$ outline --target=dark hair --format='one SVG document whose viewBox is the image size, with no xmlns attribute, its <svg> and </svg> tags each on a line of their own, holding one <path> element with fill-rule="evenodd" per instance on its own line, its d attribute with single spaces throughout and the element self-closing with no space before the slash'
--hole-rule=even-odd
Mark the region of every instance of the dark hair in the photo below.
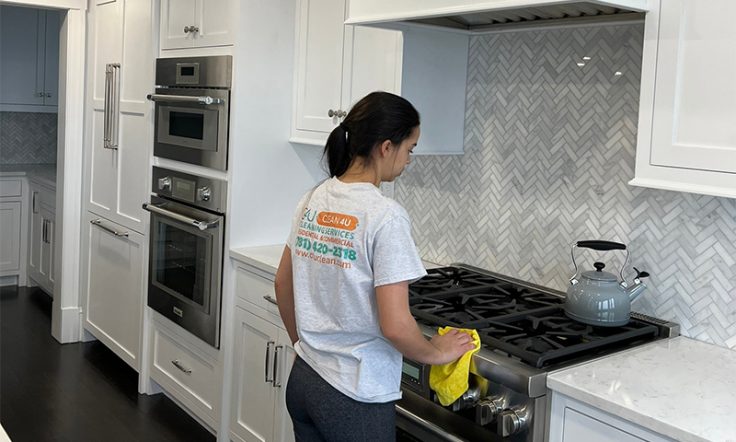
<svg viewBox="0 0 736 442">
<path fill-rule="evenodd" d="M 339 176 L 344 174 L 354 159 L 362 156 L 366 161 L 370 161 L 373 149 L 379 144 L 386 140 L 390 140 L 394 144 L 399 144 L 411 135 L 413 129 L 420 124 L 419 114 L 410 102 L 400 96 L 386 92 L 373 92 L 364 97 L 354 105 L 341 124 L 332 131 L 327 140 L 323 156 L 326 157 L 330 176 Z"/>
</svg>

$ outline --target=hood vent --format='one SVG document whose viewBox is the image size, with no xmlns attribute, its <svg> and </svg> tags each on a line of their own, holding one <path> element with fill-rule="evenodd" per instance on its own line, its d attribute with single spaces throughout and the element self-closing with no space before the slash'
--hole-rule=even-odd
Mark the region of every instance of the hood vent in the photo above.
<svg viewBox="0 0 736 442">
<path fill-rule="evenodd" d="M 347 24 L 372 24 L 398 22 L 413 23 L 472 32 L 479 32 L 499 30 L 506 27 L 553 26 L 572 24 L 582 24 L 589 22 L 642 20 L 644 16 L 646 1 L 627 0 L 621 1 L 548 1 L 533 0 L 459 1 L 448 0 L 430 3 L 441 3 L 440 7 L 428 8 L 424 0 L 394 0 L 398 7 L 388 6 L 381 9 L 380 0 L 351 0 Z M 368 6 L 369 1 L 375 5 Z"/>
</svg>

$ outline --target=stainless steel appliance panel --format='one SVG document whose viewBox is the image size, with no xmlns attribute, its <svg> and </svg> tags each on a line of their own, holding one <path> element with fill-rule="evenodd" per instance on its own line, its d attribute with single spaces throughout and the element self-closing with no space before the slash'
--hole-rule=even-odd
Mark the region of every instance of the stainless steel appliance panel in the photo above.
<svg viewBox="0 0 736 442">
<path fill-rule="evenodd" d="M 156 59 L 156 68 L 155 81 L 157 86 L 195 86 L 211 88 L 231 88 L 232 56 L 206 56 L 201 57 L 162 58 Z"/>
</svg>

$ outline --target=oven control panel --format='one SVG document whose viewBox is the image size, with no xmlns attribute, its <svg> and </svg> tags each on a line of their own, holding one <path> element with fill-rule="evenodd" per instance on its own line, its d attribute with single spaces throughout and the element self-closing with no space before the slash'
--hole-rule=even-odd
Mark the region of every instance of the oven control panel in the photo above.
<svg viewBox="0 0 736 442">
<path fill-rule="evenodd" d="M 207 209 L 219 213 L 226 213 L 227 183 L 222 180 L 194 175 L 169 169 L 153 166 L 152 193 L 161 197 L 168 198 L 201 208 Z"/>
</svg>

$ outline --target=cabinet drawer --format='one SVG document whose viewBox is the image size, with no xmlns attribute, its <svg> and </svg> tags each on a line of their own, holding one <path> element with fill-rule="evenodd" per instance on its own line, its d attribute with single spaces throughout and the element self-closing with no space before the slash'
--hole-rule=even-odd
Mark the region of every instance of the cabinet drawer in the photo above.
<svg viewBox="0 0 736 442">
<path fill-rule="evenodd" d="M 192 411 L 216 429 L 217 411 L 219 402 L 217 371 L 214 364 L 199 356 L 184 346 L 186 342 L 181 339 L 169 336 L 155 326 L 153 336 L 153 357 L 151 377 Z"/>
<path fill-rule="evenodd" d="M 14 197 L 21 196 L 23 188 L 22 183 L 22 179 L 18 178 L 19 179 L 6 179 L 0 180 L 0 197 Z"/>
<path fill-rule="evenodd" d="M 278 316 L 279 312 L 277 307 L 273 280 L 259 274 L 254 273 L 239 266 L 236 272 L 236 292 L 239 297 L 264 309 Z"/>
</svg>

